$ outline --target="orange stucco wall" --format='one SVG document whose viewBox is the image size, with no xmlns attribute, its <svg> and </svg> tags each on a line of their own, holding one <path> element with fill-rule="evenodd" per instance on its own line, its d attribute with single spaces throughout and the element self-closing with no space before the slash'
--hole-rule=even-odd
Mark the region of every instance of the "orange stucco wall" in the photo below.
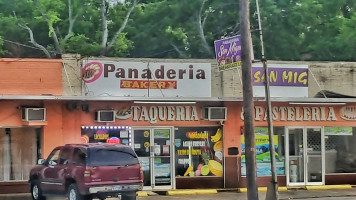
<svg viewBox="0 0 356 200">
<path fill-rule="evenodd" d="M 5 100 L 0 100 L 0 127 L 13 127 L 24 126 L 24 122 L 22 121 L 21 120 L 21 106 L 29 105 L 36 106 L 42 106 L 42 102 L 40 101 L 25 101 Z"/>
<path fill-rule="evenodd" d="M 44 128 L 43 141 L 43 156 L 46 158 L 54 147 L 68 143 L 80 143 L 81 133 L 81 126 L 125 126 L 140 127 L 163 126 L 175 126 L 179 127 L 192 126 L 219 126 L 221 122 L 214 122 L 205 120 L 177 121 L 160 121 L 158 120 L 156 124 L 152 124 L 148 121 L 143 120 L 139 121 L 135 121 L 130 118 L 126 120 L 117 120 L 111 123 L 95 122 L 94 117 L 95 110 L 109 110 L 111 109 L 118 110 L 125 107 L 138 106 L 146 106 L 147 109 L 151 106 L 159 106 L 154 104 L 143 105 L 137 104 L 133 104 L 133 102 L 80 102 L 70 102 L 48 101 L 44 104 L 47 109 L 47 124 Z M 201 113 L 201 104 L 194 105 L 197 109 L 197 113 L 200 119 Z M 90 112 L 86 112 L 82 110 L 82 105 L 89 105 Z M 72 104 L 71 109 L 68 109 L 68 104 Z M 158 105 L 161 106 L 176 106 L 174 105 Z"/>
<path fill-rule="evenodd" d="M 230 155 L 228 155 L 228 148 L 233 147 L 238 147 L 240 155 L 241 153 L 241 133 L 240 129 L 243 125 L 243 123 L 240 118 L 240 113 L 241 107 L 240 109 L 241 104 L 236 102 L 226 102 L 225 105 L 228 109 L 227 116 L 227 121 L 224 122 L 224 135 L 223 139 L 224 145 L 224 156 L 229 157 L 234 157 Z"/>
<path fill-rule="evenodd" d="M 106 125 L 106 123 L 102 123 L 94 122 L 94 111 L 99 110 L 111 110 L 109 109 L 119 110 L 122 108 L 129 108 L 132 106 L 138 106 L 140 107 L 145 106 L 148 110 L 150 106 L 177 106 L 177 105 L 152 104 L 135 104 L 132 102 L 91 102 L 89 105 L 90 109 L 90 113 L 86 113 L 82 112 L 81 117 L 81 126 L 91 125 L 95 125 L 100 126 Z M 125 120 L 115 120 L 117 121 L 109 124 L 111 126 L 124 126 L 122 125 L 129 126 L 216 126 L 220 124 L 219 122 L 213 122 L 205 120 L 200 120 L 196 121 L 192 120 L 188 121 L 163 121 L 157 120 L 157 123 L 153 124 L 146 120 L 136 121 L 132 120 L 132 118 Z M 202 104 L 186 105 L 182 104 L 178 106 L 194 106 L 197 108 L 197 113 L 200 118 L 201 115 L 201 110 Z"/>
<path fill-rule="evenodd" d="M 41 94 L 62 95 L 62 60 L 58 59 L 18 59 L 0 58 L 0 94 L 27 95 L 43 95 Z"/>
<path fill-rule="evenodd" d="M 46 158 L 55 146 L 63 145 L 64 143 L 63 139 L 65 136 L 63 133 L 62 109 L 60 104 L 54 101 L 50 101 L 45 103 L 46 113 L 47 124 L 43 128 L 43 136 L 42 141 L 43 147 L 42 152 L 43 150 L 43 157 Z"/>
<path fill-rule="evenodd" d="M 81 131 L 81 126 L 127 126 L 140 127 L 163 126 L 190 126 L 194 127 L 205 126 L 220 126 L 220 122 L 209 121 L 205 120 L 191 121 L 159 121 L 155 124 L 152 124 L 148 121 L 133 121 L 132 118 L 125 120 L 117 120 L 113 123 L 99 123 L 94 121 L 94 114 L 95 110 L 113 109 L 117 110 L 121 108 L 136 105 L 131 102 L 87 102 L 83 101 L 74 109 L 67 109 L 68 102 L 58 101 L 39 101 L 2 100 L 0 106 L 0 127 L 9 127 L 30 126 L 43 127 L 43 135 L 42 139 L 43 149 L 43 156 L 46 157 L 55 146 L 62 145 L 66 143 L 80 143 Z M 223 128 L 224 150 L 226 157 L 234 157 L 227 154 L 229 147 L 238 147 L 241 154 L 241 135 L 244 121 L 241 118 L 242 102 L 225 102 L 223 106 L 228 107 L 227 118 L 228 120 L 224 122 Z M 344 105 L 319 105 L 327 110 L 332 106 L 335 116 L 335 120 L 327 120 L 327 112 L 324 121 L 320 120 L 312 121 L 311 119 L 298 121 L 285 119 L 281 121 L 281 114 L 277 119 L 273 121 L 273 126 L 355 126 L 355 120 L 344 120 L 341 116 L 341 111 L 344 106 L 356 106 L 356 104 L 348 104 Z M 45 124 L 37 123 L 31 124 L 21 121 L 21 106 L 34 106 L 45 107 L 47 110 L 47 121 Z M 263 102 L 258 102 L 254 105 L 264 109 L 255 122 L 255 126 L 267 126 L 267 122 L 263 119 L 265 106 Z M 311 109 L 319 106 L 307 105 L 291 105 L 287 103 L 272 103 L 272 107 L 301 107 L 299 108 L 307 107 Z M 198 116 L 200 116 L 200 108 L 207 104 L 196 104 Z M 89 105 L 90 112 L 85 112 L 81 109 L 83 105 Z M 154 104 L 147 104 L 146 107 L 154 106 Z"/>
</svg>

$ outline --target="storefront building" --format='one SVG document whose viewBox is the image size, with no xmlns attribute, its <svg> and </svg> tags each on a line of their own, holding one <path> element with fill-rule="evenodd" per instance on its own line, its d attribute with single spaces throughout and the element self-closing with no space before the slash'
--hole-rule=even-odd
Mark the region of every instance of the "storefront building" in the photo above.
<svg viewBox="0 0 356 200">
<path fill-rule="evenodd" d="M 41 95 L 62 95 L 62 76 L 62 61 L 58 59 L 0 59 L 0 68 L 1 72 L 0 77 L 0 94 L 2 94 L 0 106 L 0 193 L 15 193 L 21 191 L 28 191 L 28 187 L 27 183 L 29 171 L 36 163 L 38 158 L 43 155 L 42 149 L 43 143 L 50 136 L 42 134 L 45 132 L 53 132 L 54 137 L 57 131 L 52 131 L 53 123 L 48 127 L 46 122 L 50 121 L 53 115 L 52 105 L 43 101 Z M 47 107 L 47 119 L 38 121 L 27 120 L 21 117 L 26 116 L 26 107 L 31 107 L 36 116 L 45 114 L 42 108 Z M 39 101 L 32 98 L 26 98 L 30 96 L 38 96 Z M 52 138 L 47 141 L 56 139 Z"/>
<path fill-rule="evenodd" d="M 276 151 L 276 164 L 279 186 L 329 185 L 336 184 L 354 184 L 356 175 L 354 167 L 355 163 L 354 155 L 355 149 L 353 144 L 356 137 L 355 126 L 355 105 L 354 101 L 347 103 L 345 99 L 338 102 L 331 102 L 328 100 L 321 102 L 272 102 L 272 114 L 274 129 L 274 144 Z M 270 160 L 265 105 L 260 103 L 255 103 L 255 119 L 256 151 L 258 184 L 265 187 L 271 179 Z M 241 170 L 242 172 L 242 178 L 240 183 L 240 187 L 246 187 L 246 169 L 244 158 L 242 154 Z M 241 140 L 242 148 L 244 152 L 244 136 L 242 135 Z M 243 121 L 243 114 L 241 110 L 241 118 Z"/>
<path fill-rule="evenodd" d="M 229 113 L 234 114 L 236 99 L 230 103 L 226 100 L 212 97 L 212 69 L 211 64 L 197 61 L 179 62 L 169 62 L 149 61 L 139 62 L 135 61 L 95 60 L 88 59 L 83 62 L 83 92 L 86 98 L 98 96 L 123 96 L 133 101 L 114 102 L 102 104 L 98 101 L 89 106 L 95 110 L 98 119 L 100 114 L 110 114 L 107 125 L 97 126 L 90 117 L 82 120 L 82 140 L 89 142 L 118 141 L 131 146 L 136 151 L 144 171 L 144 181 L 145 189 L 151 190 L 162 189 L 191 188 L 222 188 L 234 182 L 237 188 L 238 172 L 235 167 L 234 180 L 225 182 L 224 175 L 227 166 L 225 156 L 227 152 L 224 148 L 225 138 L 226 133 L 234 134 L 234 121 L 237 117 L 230 117 Z M 225 147 L 231 146 L 237 150 L 239 144 L 230 142 Z M 238 152 L 232 153 L 236 163 Z M 110 117 L 115 115 L 115 120 Z M 116 126 L 115 122 L 121 125 Z"/>
<path fill-rule="evenodd" d="M 144 169 L 146 190 L 185 188 L 212 188 L 237 187 L 238 173 L 236 166 L 238 158 L 238 144 L 234 132 L 237 118 L 234 114 L 236 99 L 228 100 L 211 97 L 211 63 L 159 63 L 156 69 L 145 70 L 148 63 L 143 63 L 145 67 L 141 69 L 142 63 L 123 63 L 129 67 L 120 67 L 121 62 L 103 66 L 95 86 L 94 80 L 83 79 L 83 95 L 78 96 L 64 95 L 67 91 L 62 88 L 64 84 L 75 86 L 70 80 L 61 60 L 24 59 L 20 61 L 4 59 L 1 65 L 4 69 L 10 64 L 17 67 L 17 71 L 12 71 L 4 74 L 3 80 L 14 73 L 24 75 L 29 80 L 16 76 L 6 91 L 2 91 L 1 104 L 0 140 L 1 144 L 0 155 L 0 193 L 9 193 L 28 192 L 28 174 L 39 158 L 46 158 L 54 147 L 68 143 L 105 142 L 117 142 L 129 145 L 134 148 Z M 91 73 L 97 75 L 93 66 L 84 64 L 83 76 L 88 78 Z M 101 80 L 112 75 L 112 82 L 106 85 Z M 118 87 L 122 96 L 114 95 Z M 139 90 L 141 96 L 130 96 Z M 225 178 L 225 171 L 229 171 L 229 178 Z M 227 155 L 229 147 L 233 150 Z M 103 91 L 106 95 L 96 93 Z M 225 138 L 226 133 L 232 136 Z M 177 71 L 172 65 L 177 65 Z M 147 80 L 141 80 L 144 75 Z M 115 88 L 109 88 L 118 83 Z"/>
<path fill-rule="evenodd" d="M 229 188 L 246 187 L 244 151 L 243 103 L 241 96 L 235 95 L 239 80 L 237 71 L 217 72 L 217 67 L 211 62 L 199 60 L 147 60 L 128 59 L 124 60 L 96 59 L 84 59 L 83 63 L 77 58 L 70 60 L 25 59 L 21 60 L 2 59 L 0 63 L 2 71 L 0 82 L 1 101 L 0 124 L 0 193 L 28 192 L 27 180 L 29 171 L 36 163 L 38 159 L 47 157 L 54 147 L 68 143 L 114 142 L 130 145 L 136 152 L 143 167 L 145 190 L 201 188 Z M 297 186 L 333 184 L 355 184 L 356 171 L 353 167 L 356 163 L 353 155 L 356 151 L 353 147 L 356 100 L 352 98 L 310 98 L 311 87 L 308 64 L 275 69 L 274 87 L 278 87 L 279 80 L 277 74 L 285 74 L 284 79 L 293 82 L 282 86 L 283 90 L 273 87 L 272 110 L 279 185 Z M 266 132 L 265 105 L 261 98 L 261 82 L 263 78 L 258 69 L 254 69 L 255 90 L 255 122 L 258 182 L 259 186 L 266 186 L 270 179 L 270 167 L 268 141 Z M 296 97 L 278 97 L 285 92 Z"/>
</svg>

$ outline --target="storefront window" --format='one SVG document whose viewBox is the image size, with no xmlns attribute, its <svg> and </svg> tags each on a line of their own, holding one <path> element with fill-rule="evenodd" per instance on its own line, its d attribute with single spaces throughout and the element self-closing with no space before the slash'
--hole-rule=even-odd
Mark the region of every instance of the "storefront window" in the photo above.
<svg viewBox="0 0 356 200">
<path fill-rule="evenodd" d="M 223 168 L 222 137 L 223 135 L 221 127 L 181 127 L 176 129 L 175 134 L 175 138 L 174 145 L 175 143 L 176 165 L 176 176 L 179 177 L 216 176 L 223 176 Z"/>
<path fill-rule="evenodd" d="M 118 143 L 122 144 L 131 145 L 131 127 L 125 126 L 83 126 L 81 132 L 81 139 L 82 143 L 95 143 L 99 142 L 106 143 Z"/>
<path fill-rule="evenodd" d="M 40 156 L 38 152 L 41 130 L 43 129 L 37 128 L 29 128 L 31 127 L 22 128 L 1 128 L 0 131 L 0 181 L 24 180 L 28 180 L 29 171 L 36 164 L 37 160 Z"/>
<path fill-rule="evenodd" d="M 270 150 L 269 145 L 268 128 L 266 127 L 255 127 L 256 153 L 257 176 L 271 176 Z M 273 131 L 274 133 L 274 145 L 275 149 L 276 167 L 277 175 L 285 175 L 285 163 L 284 158 L 285 160 L 284 146 L 285 148 L 284 141 L 284 127 L 274 127 Z M 245 148 L 244 134 L 241 138 L 242 151 L 241 164 L 241 172 L 242 176 L 246 176 Z"/>
<path fill-rule="evenodd" d="M 325 167 L 326 173 L 356 173 L 356 145 L 355 147 L 356 139 L 356 127 L 324 127 L 325 141 Z"/>
</svg>

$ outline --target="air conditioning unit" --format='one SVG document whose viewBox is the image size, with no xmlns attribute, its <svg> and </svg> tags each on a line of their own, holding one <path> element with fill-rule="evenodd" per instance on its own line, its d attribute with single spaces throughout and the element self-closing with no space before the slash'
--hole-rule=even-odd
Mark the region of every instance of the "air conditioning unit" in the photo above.
<svg viewBox="0 0 356 200">
<path fill-rule="evenodd" d="M 98 122 L 115 122 L 115 118 L 116 112 L 115 110 L 100 110 L 95 112 L 95 121 Z"/>
<path fill-rule="evenodd" d="M 225 121 L 227 117 L 227 108 L 225 107 L 204 107 L 202 110 L 202 118 L 211 121 Z"/>
<path fill-rule="evenodd" d="M 46 121 L 46 109 L 44 108 L 22 108 L 21 117 L 22 121 Z"/>
</svg>

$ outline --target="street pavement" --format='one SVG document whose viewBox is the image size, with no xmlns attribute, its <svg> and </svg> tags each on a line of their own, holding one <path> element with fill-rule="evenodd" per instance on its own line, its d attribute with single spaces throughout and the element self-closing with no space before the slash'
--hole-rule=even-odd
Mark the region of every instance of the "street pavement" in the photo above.
<svg viewBox="0 0 356 200">
<path fill-rule="evenodd" d="M 337 190 L 292 190 L 281 192 L 279 192 L 279 199 L 282 200 L 298 199 L 309 200 L 356 200 L 356 188 L 351 189 Z M 239 193 L 232 191 L 226 191 L 224 192 L 220 192 L 217 194 L 191 195 L 179 195 L 175 196 L 157 195 L 145 197 L 138 197 L 138 200 L 218 200 L 247 200 L 247 193 Z M 27 194 L 4 195 L 0 195 L 0 200 L 31 200 L 30 194 L 26 193 Z M 266 196 L 266 192 L 259 192 L 259 200 L 265 200 Z M 47 200 L 64 200 L 67 198 L 61 197 L 48 197 Z M 110 198 L 107 200 L 117 200 L 120 198 Z"/>
</svg>

